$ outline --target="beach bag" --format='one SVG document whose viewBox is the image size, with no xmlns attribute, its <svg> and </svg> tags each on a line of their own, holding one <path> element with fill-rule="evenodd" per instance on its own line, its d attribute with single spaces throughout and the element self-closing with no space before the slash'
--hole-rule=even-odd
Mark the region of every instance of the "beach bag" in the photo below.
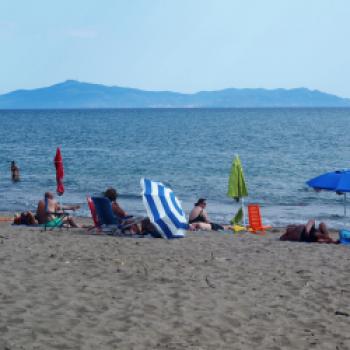
<svg viewBox="0 0 350 350">
<path fill-rule="evenodd" d="M 342 244 L 350 244 L 350 231 L 344 229 L 339 231 L 339 242 Z"/>
</svg>

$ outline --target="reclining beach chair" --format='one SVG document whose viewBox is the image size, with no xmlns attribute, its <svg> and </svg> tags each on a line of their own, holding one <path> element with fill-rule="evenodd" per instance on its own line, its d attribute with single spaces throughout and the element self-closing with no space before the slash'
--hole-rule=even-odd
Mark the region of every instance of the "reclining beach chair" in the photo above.
<svg viewBox="0 0 350 350">
<path fill-rule="evenodd" d="M 88 200 L 89 207 L 94 221 L 95 227 L 98 231 L 103 232 L 114 234 L 122 234 L 133 225 L 136 224 L 142 220 L 141 218 L 134 218 L 133 216 L 129 216 L 121 218 L 115 215 L 115 213 L 113 212 L 111 203 L 109 199 L 104 197 L 92 197 L 90 204 Z"/>
<path fill-rule="evenodd" d="M 257 204 L 248 204 L 248 209 L 249 227 L 249 231 L 255 233 L 258 231 L 266 232 L 264 231 L 267 229 L 273 228 L 270 226 L 265 226 L 262 224 L 262 220 L 260 212 L 260 206 Z"/>
<path fill-rule="evenodd" d="M 93 219 L 94 225 L 96 228 L 100 226 L 99 225 L 97 214 L 96 211 L 95 206 L 91 198 L 92 197 L 87 196 L 86 199 L 87 199 L 88 207 L 89 207 L 92 219 Z"/>
</svg>

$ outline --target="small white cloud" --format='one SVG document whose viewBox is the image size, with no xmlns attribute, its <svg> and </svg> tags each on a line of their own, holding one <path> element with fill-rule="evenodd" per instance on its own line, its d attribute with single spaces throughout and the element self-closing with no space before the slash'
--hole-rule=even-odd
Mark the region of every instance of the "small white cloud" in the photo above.
<svg viewBox="0 0 350 350">
<path fill-rule="evenodd" d="M 75 28 L 77 29 L 72 29 L 68 31 L 68 36 L 75 38 L 88 39 L 92 39 L 97 37 L 98 36 L 97 31 L 93 30 L 94 29 L 80 28 Z"/>
</svg>

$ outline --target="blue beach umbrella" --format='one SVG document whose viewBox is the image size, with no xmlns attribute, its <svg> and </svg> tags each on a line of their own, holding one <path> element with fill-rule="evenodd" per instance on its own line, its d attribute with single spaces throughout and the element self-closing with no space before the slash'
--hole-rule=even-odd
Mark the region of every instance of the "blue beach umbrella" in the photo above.
<svg viewBox="0 0 350 350">
<path fill-rule="evenodd" d="M 346 193 L 350 191 L 350 170 L 340 170 L 323 174 L 308 181 L 305 183 L 316 190 L 323 190 L 335 192 L 338 194 L 344 194 L 344 216 L 346 216 Z"/>
<path fill-rule="evenodd" d="M 176 197 L 174 193 L 171 189 L 160 182 L 156 182 L 151 180 L 142 178 L 140 182 L 142 189 L 143 202 L 150 220 L 157 228 L 164 238 L 168 239 L 185 237 L 185 232 L 189 226 L 184 212 L 181 207 L 180 201 Z"/>
</svg>

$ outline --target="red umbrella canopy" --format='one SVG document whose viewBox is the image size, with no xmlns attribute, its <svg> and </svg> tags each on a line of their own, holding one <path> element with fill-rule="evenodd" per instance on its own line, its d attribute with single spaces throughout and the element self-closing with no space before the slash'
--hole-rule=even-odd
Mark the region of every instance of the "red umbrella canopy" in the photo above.
<svg viewBox="0 0 350 350">
<path fill-rule="evenodd" d="M 54 162 L 56 170 L 56 178 L 57 186 L 56 191 L 59 196 L 63 195 L 64 191 L 64 187 L 63 183 L 64 173 L 63 161 L 61 153 L 59 146 L 56 151 L 56 156 L 55 154 Z"/>
</svg>

